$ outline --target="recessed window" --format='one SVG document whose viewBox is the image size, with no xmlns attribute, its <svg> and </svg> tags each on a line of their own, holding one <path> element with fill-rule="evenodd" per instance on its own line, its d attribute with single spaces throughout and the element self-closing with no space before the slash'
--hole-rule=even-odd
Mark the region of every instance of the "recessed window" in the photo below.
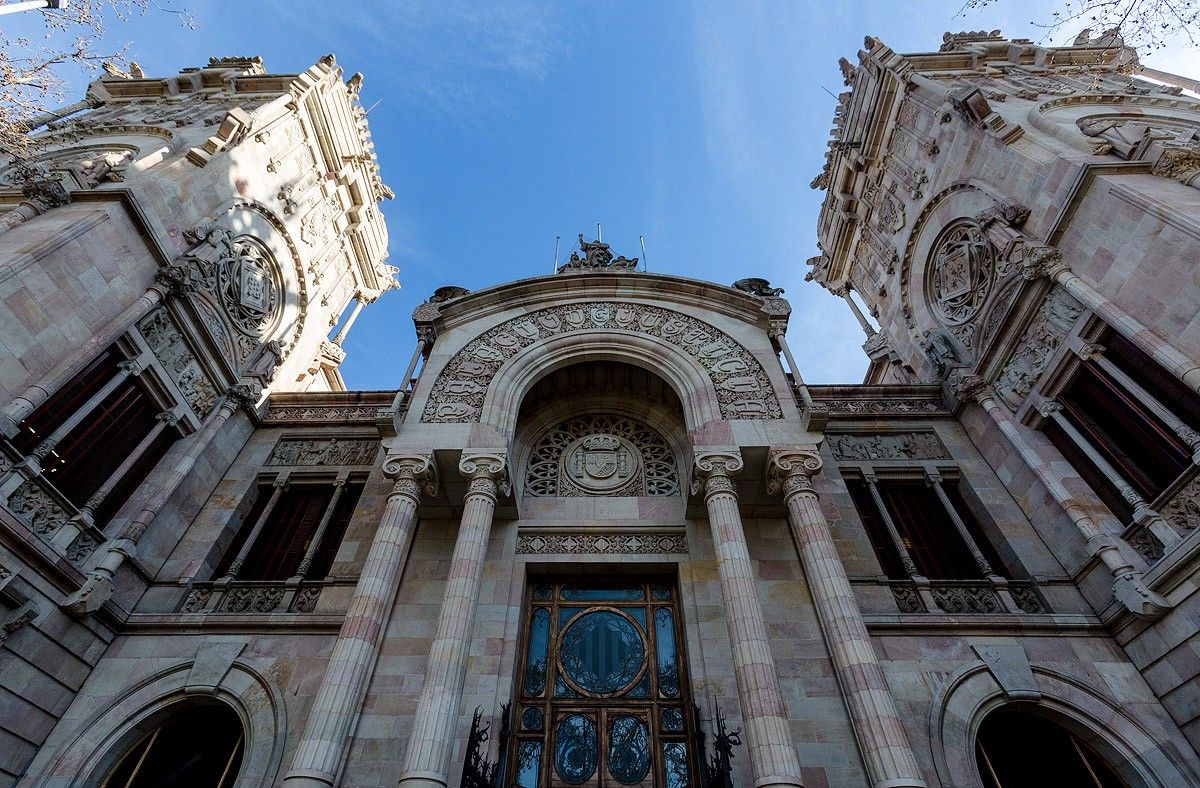
<svg viewBox="0 0 1200 788">
<path fill-rule="evenodd" d="M 1084 738 L 1043 716 L 1018 709 L 1002 708 L 991 713 L 984 719 L 977 736 L 975 751 L 980 777 L 985 788 L 1025 788 L 1029 786 L 1061 786 L 1065 788 L 1128 788 L 1128 784 L 1105 758 L 1100 755 Z"/>
<path fill-rule="evenodd" d="M 236 783 L 244 751 L 243 727 L 238 715 L 224 703 L 188 703 L 176 707 L 159 723 L 139 738 L 120 759 L 102 782 L 103 788 L 166 788 L 174 786 L 188 786 L 192 788 L 228 788 Z"/>
</svg>

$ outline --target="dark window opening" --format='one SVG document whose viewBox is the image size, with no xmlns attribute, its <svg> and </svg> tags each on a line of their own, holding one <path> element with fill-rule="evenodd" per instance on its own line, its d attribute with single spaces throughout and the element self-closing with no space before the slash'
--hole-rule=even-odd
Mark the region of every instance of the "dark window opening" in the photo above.
<svg viewBox="0 0 1200 788">
<path fill-rule="evenodd" d="M 921 575 L 936 580 L 980 579 L 982 575 L 976 562 L 935 491 L 923 482 L 900 480 L 881 480 L 876 486 L 905 547 Z M 880 564 L 890 579 L 908 579 L 899 554 L 865 481 L 847 480 L 851 495 Z M 1007 576 L 1005 565 L 985 535 L 953 482 L 948 481 L 941 483 L 952 505 L 981 552 L 998 575 Z"/>
<path fill-rule="evenodd" d="M 1128 784 L 1111 765 L 1084 740 L 1047 718 L 1018 709 L 1002 708 L 989 714 L 980 727 L 975 746 L 977 766 L 985 788 L 1015 788 L 1029 786 L 1054 786 L 1064 788 L 1128 788 Z"/>
<path fill-rule="evenodd" d="M 1072 382 L 1058 397 L 1067 418 L 1108 463 L 1148 501 L 1153 500 L 1191 464 L 1191 452 L 1183 442 L 1136 398 L 1126 391 L 1098 367 L 1089 362 L 1080 365 L 1079 372 Z"/>
<path fill-rule="evenodd" d="M 115 347 L 110 347 L 53 394 L 20 423 L 20 430 L 12 443 L 22 454 L 27 455 L 42 441 L 73 414 L 117 374 L 122 357 Z"/>
<path fill-rule="evenodd" d="M 236 579 L 240 580 L 281 581 L 295 576 L 332 499 L 335 489 L 331 483 L 293 483 L 281 495 L 269 514 Z M 305 577 L 309 579 L 324 579 L 331 567 L 363 488 L 362 483 L 349 482 L 345 487 L 333 512 Z M 238 533 L 227 550 L 216 574 L 219 578 L 226 573 L 268 505 L 274 491 L 272 484 L 259 484 L 255 500 L 243 520 Z"/>
<path fill-rule="evenodd" d="M 224 703 L 188 704 L 172 713 L 138 740 L 126 753 L 103 781 L 103 788 L 166 788 L 174 786 L 193 786 L 197 788 L 228 788 L 235 784 L 241 765 L 244 747 L 242 723 L 236 713 Z"/>
</svg>

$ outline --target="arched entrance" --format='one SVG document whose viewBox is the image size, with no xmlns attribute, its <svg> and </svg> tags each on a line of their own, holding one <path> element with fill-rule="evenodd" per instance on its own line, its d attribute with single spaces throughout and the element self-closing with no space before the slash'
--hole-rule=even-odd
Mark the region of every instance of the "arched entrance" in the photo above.
<svg viewBox="0 0 1200 788">
<path fill-rule="evenodd" d="M 975 753 L 981 781 L 986 788 L 1010 788 L 1040 786 L 1054 786 L 1058 788 L 1130 788 L 1128 784 L 1106 758 L 1099 753 L 1081 732 L 1073 731 L 1050 718 L 1016 706 L 1004 706 L 990 713 L 984 719 L 976 736 Z"/>
<path fill-rule="evenodd" d="M 244 745 L 244 733 L 241 720 L 231 707 L 223 703 L 184 702 L 171 707 L 137 738 L 102 780 L 102 788 L 167 788 L 171 786 L 193 786 L 197 788 L 228 788 L 235 784 L 241 767 Z"/>
</svg>

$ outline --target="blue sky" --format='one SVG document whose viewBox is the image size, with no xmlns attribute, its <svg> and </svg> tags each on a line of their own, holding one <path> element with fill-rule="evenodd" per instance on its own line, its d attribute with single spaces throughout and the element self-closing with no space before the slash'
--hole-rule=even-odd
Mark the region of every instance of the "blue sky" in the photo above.
<svg viewBox="0 0 1200 788">
<path fill-rule="evenodd" d="M 822 195 L 807 186 L 820 168 L 841 80 L 835 61 L 853 57 L 869 33 L 901 52 L 936 49 L 945 30 L 1002 28 L 1008 36 L 1043 37 L 1028 20 L 1049 18 L 1050 0 L 1004 0 L 985 13 L 959 14 L 963 0 L 865 3 L 737 2 L 552 3 L 529 0 L 382 2 L 200 0 L 186 3 L 199 29 L 184 30 L 170 14 L 155 13 L 109 27 L 110 41 L 131 43 L 129 54 L 151 75 L 171 74 L 215 55 L 261 55 L 270 71 L 294 73 L 331 51 L 348 74 L 362 70 L 370 121 L 384 178 L 398 196 L 382 206 L 390 231 L 390 263 L 399 266 L 402 288 L 363 311 L 347 342 L 343 373 L 350 388 L 396 388 L 414 344 L 410 312 L 438 286 L 452 284 L 474 289 L 551 271 L 555 235 L 562 235 L 564 256 L 580 231 L 592 238 L 598 221 L 616 253 L 639 257 L 638 235 L 645 235 L 650 270 L 729 283 L 744 276 L 762 276 L 785 288 L 794 309 L 788 338 L 808 382 L 859 382 L 866 366 L 862 333 L 842 301 L 803 279 L 806 259 L 815 253 L 815 223 Z M 1145 62 L 1186 72 L 1196 53 L 1172 47 Z M 79 75 L 73 95 L 80 95 L 87 77 Z"/>
</svg>

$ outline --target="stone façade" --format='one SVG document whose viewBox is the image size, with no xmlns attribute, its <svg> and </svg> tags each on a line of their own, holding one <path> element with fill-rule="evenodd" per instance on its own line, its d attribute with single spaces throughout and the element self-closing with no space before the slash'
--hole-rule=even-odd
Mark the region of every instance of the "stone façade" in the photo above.
<svg viewBox="0 0 1200 788">
<path fill-rule="evenodd" d="M 300 75 L 269 75 L 256 59 L 226 59 L 164 79 L 102 79 L 89 90 L 95 106 L 46 128 L 35 177 L 0 171 L 0 254 L 5 260 L 0 513 L 0 784 L 98 784 L 146 727 L 197 696 L 229 705 L 248 729 L 237 785 L 457 785 L 474 709 L 493 721 L 519 689 L 527 586 L 543 578 L 666 577 L 678 592 L 689 690 L 707 732 L 719 711 L 743 734 L 731 774 L 735 785 L 979 785 L 973 738 L 990 709 L 1020 702 L 1081 727 L 1132 785 L 1198 785 L 1195 469 L 1162 495 L 1160 521 L 1120 522 L 1043 436 L 1047 405 L 1108 328 L 1126 335 L 1189 387 L 1200 374 L 1196 287 L 1161 288 L 1164 277 L 1191 283 L 1197 244 L 1191 131 L 1200 125 L 1200 101 L 1138 78 L 1130 51 L 1084 41 L 1056 49 L 976 32 L 949 36 L 939 52 L 900 56 L 873 38 L 850 65 L 827 163 L 814 184 L 827 190 L 812 278 L 838 296 L 860 295 L 872 366 L 865 386 L 807 386 L 790 362 L 787 301 L 763 279 L 740 280 L 734 287 L 637 271 L 637 263 L 587 240 L 558 274 L 474 291 L 443 287 L 414 313 L 416 351 L 397 392 L 346 392 L 337 371 L 345 329 L 327 338 L 350 302 L 369 303 L 390 285 L 380 179 L 356 91 L 330 57 Z M 165 458 L 102 528 L 87 519 L 13 442 L 24 419 L 107 343 L 116 347 L 179 434 Z M 1007 576 L 966 582 L 889 578 L 858 511 L 855 489 L 887 480 L 955 488 Z M 362 490 L 323 578 L 240 580 L 228 567 L 256 500 L 309 480 Z"/>
</svg>

